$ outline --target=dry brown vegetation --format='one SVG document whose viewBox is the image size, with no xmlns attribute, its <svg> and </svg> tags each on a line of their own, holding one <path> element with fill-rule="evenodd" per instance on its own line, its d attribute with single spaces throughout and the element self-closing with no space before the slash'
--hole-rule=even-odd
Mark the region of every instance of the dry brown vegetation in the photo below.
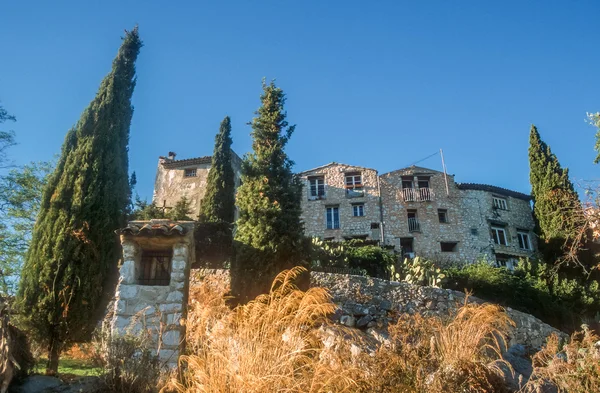
<svg viewBox="0 0 600 393">
<path fill-rule="evenodd" d="M 545 347 L 533 357 L 534 371 L 527 387 L 527 391 L 535 392 L 540 387 L 550 384 L 558 388 L 559 392 L 577 393 L 600 392 L 600 338 L 585 326 L 582 331 L 573 334 L 568 344 L 563 344 L 557 335 L 553 335 L 549 338 Z"/>
<path fill-rule="evenodd" d="M 271 292 L 246 305 L 230 310 L 224 297 L 226 288 L 218 287 L 215 281 L 205 281 L 190 294 L 191 301 L 187 324 L 188 355 L 181 358 L 182 374 L 168 384 L 163 391 L 174 390 L 181 392 L 408 392 L 506 392 L 499 364 L 503 363 L 500 353 L 505 335 L 512 322 L 499 307 L 492 305 L 464 305 L 454 317 L 448 319 L 404 315 L 390 329 L 390 342 L 370 352 L 362 344 L 359 353 L 350 350 L 351 344 L 365 339 L 333 324 L 327 317 L 336 309 L 327 292 L 321 288 L 312 288 L 305 292 L 298 289 L 293 282 L 302 269 L 297 268 L 279 275 L 273 285 Z M 333 343 L 327 340 L 324 331 L 337 337 Z"/>
</svg>

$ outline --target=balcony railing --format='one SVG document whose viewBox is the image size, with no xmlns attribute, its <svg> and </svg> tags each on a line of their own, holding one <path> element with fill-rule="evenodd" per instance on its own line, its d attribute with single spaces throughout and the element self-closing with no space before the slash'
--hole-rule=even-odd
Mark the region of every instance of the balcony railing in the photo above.
<svg viewBox="0 0 600 393">
<path fill-rule="evenodd" d="M 360 188 L 356 188 L 352 189 L 353 188 L 347 188 L 346 190 L 346 194 L 347 198 L 353 198 L 364 197 L 364 189 Z"/>
<path fill-rule="evenodd" d="M 410 217 L 409 219 L 408 217 L 408 222 L 409 232 L 419 232 L 420 230 L 420 225 L 418 219 L 419 218 Z"/>
<path fill-rule="evenodd" d="M 430 188 L 421 188 L 417 189 L 411 188 L 403 188 L 402 191 L 403 198 L 405 202 L 413 202 L 432 201 L 434 198 L 434 191 Z"/>
</svg>

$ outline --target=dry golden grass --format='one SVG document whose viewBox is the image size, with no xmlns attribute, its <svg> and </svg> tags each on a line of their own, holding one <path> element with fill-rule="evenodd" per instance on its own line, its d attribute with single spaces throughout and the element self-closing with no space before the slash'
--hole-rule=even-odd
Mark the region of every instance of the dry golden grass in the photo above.
<svg viewBox="0 0 600 393">
<path fill-rule="evenodd" d="M 502 360 L 501 349 L 504 345 L 504 337 L 513 323 L 500 307 L 488 304 L 478 305 L 465 303 L 452 318 L 446 319 L 416 315 L 402 315 L 396 324 L 390 326 L 391 346 L 379 348 L 374 358 L 369 362 L 370 376 L 361 382 L 361 392 L 421 392 L 425 393 L 452 392 L 479 392 L 484 393 L 507 392 L 499 365 L 504 363 L 505 369 L 510 370 L 510 366 Z"/>
<path fill-rule="evenodd" d="M 545 347 L 533 357 L 534 368 L 532 376 L 526 388 L 528 392 L 536 392 L 540 386 L 551 384 L 558 388 L 559 392 L 577 393 L 600 392 L 600 337 L 585 327 L 582 331 L 573 334 L 568 344 L 562 345 L 558 336 L 554 334 L 549 338 Z"/>
<path fill-rule="evenodd" d="M 346 392 L 355 391 L 356 384 L 350 376 L 358 371 L 335 359 L 336 354 L 327 354 L 318 334 L 318 328 L 329 323 L 327 316 L 335 310 L 327 292 L 320 288 L 312 288 L 305 292 L 298 289 L 292 281 L 305 270 L 296 268 L 281 273 L 276 279 L 269 294 L 260 296 L 250 303 L 229 310 L 221 293 L 212 292 L 210 283 L 192 293 L 187 325 L 187 342 L 189 355 L 181 357 L 182 375 L 178 380 L 172 380 L 165 390 L 172 389 L 182 392 L 232 393 L 245 392 Z"/>
</svg>

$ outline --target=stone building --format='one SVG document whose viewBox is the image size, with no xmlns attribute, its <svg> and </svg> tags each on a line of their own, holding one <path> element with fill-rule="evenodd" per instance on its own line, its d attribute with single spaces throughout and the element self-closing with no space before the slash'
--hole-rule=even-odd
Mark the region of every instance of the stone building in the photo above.
<svg viewBox="0 0 600 393">
<path fill-rule="evenodd" d="M 532 256 L 538 248 L 533 232 L 534 224 L 529 195 L 494 186 L 455 182 L 454 177 L 435 170 L 414 166 L 379 175 L 375 169 L 333 162 L 329 164 L 298 173 L 303 183 L 302 218 L 306 235 L 327 240 L 364 239 L 377 240 L 409 257 L 420 255 L 441 262 L 471 262 L 483 258 L 510 269 L 518 258 Z M 184 195 L 191 200 L 195 215 L 199 214 L 200 204 L 205 192 L 206 182 L 211 161 L 210 157 L 175 160 L 174 154 L 159 159 L 153 200 L 157 206 L 171 207 Z M 237 187 L 240 181 L 241 161 L 235 153 L 233 163 Z"/>
<path fill-rule="evenodd" d="M 181 322 L 186 316 L 189 288 L 189 272 L 195 256 L 194 241 L 194 222 L 172 222 L 168 220 L 131 221 L 127 227 L 120 230 L 120 235 L 123 252 L 122 264 L 120 268 L 120 279 L 115 294 L 111 325 L 112 333 L 118 336 L 129 334 L 136 335 L 149 334 L 153 349 L 157 349 L 161 364 L 170 368 L 177 368 L 177 360 L 185 345 L 185 324 Z"/>
<path fill-rule="evenodd" d="M 346 239 L 382 239 L 381 215 L 379 178 L 377 170 L 338 163 L 333 162 L 329 164 L 299 173 L 303 183 L 302 208 L 302 218 L 306 235 L 323 239 L 339 241 Z"/>
<path fill-rule="evenodd" d="M 454 176 L 430 169 L 414 166 L 380 175 L 384 223 L 385 243 L 402 250 L 405 256 L 420 255 L 441 262 L 471 262 L 483 258 L 509 268 L 513 268 L 519 257 L 531 257 L 538 247 L 533 235 L 534 225 L 529 195 L 494 186 L 468 183 L 460 184 L 455 183 Z"/>
<path fill-rule="evenodd" d="M 167 157 L 159 157 L 158 165 L 154 188 L 153 201 L 157 207 L 161 207 L 167 210 L 171 208 L 184 196 L 191 202 L 192 211 L 191 218 L 197 218 L 200 212 L 200 205 L 205 193 L 206 189 L 208 174 L 211 166 L 211 156 L 198 157 L 189 159 L 175 160 L 176 154 L 171 151 Z M 234 172 L 235 186 L 238 187 L 240 183 L 241 171 L 241 159 L 236 153 L 232 151 L 232 165 Z"/>
</svg>

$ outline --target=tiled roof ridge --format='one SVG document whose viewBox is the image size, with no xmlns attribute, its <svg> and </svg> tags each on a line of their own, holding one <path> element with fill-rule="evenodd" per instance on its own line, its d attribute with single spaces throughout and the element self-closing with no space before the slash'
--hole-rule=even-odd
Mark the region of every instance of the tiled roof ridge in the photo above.
<svg viewBox="0 0 600 393">
<path fill-rule="evenodd" d="M 504 195 L 526 200 L 528 201 L 532 199 L 530 195 L 516 191 L 501 187 L 492 185 L 476 183 L 457 183 L 457 188 L 464 190 L 474 190 L 494 192 Z"/>
</svg>

